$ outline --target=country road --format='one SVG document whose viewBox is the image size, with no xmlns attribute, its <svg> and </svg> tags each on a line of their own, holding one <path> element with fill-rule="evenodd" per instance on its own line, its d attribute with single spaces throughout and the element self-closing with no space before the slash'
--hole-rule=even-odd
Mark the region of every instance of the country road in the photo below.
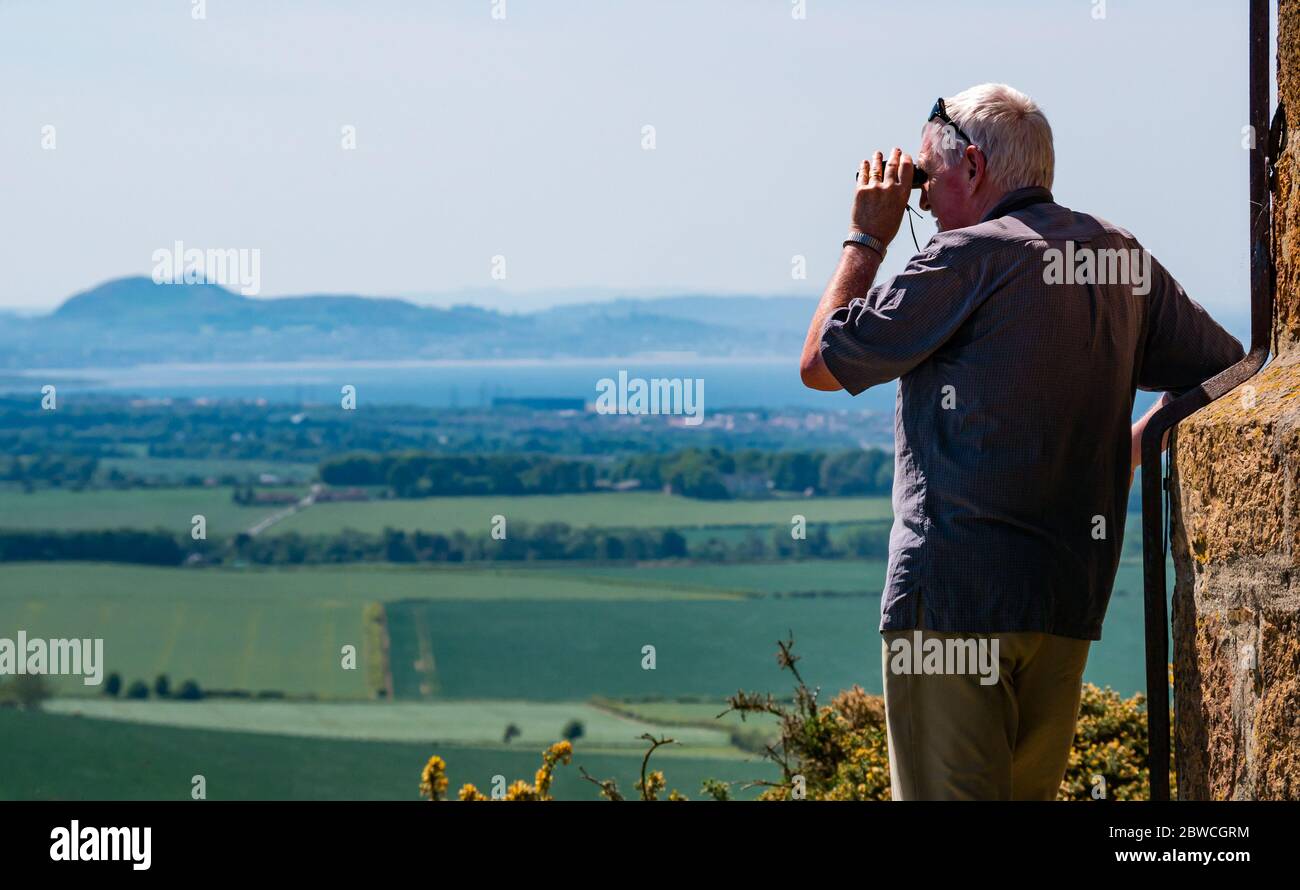
<svg viewBox="0 0 1300 890">
<path fill-rule="evenodd" d="M 313 505 L 318 494 L 322 487 L 321 483 L 315 483 L 310 488 L 309 493 L 297 502 L 263 519 L 248 529 L 246 533 L 251 537 L 255 537 L 267 529 L 292 515 Z"/>
</svg>

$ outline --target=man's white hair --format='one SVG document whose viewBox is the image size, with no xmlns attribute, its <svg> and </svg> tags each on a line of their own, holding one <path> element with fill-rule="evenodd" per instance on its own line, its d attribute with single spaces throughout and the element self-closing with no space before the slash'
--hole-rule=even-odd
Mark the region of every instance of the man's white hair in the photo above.
<svg viewBox="0 0 1300 890">
<path fill-rule="evenodd" d="M 1047 118 L 1031 98 L 1008 85 L 988 83 L 969 88 L 944 101 L 947 114 L 985 155 L 987 172 L 993 183 L 1005 191 L 1032 186 L 1051 187 L 1054 175 L 1054 152 L 1051 128 Z M 961 163 L 967 145 L 955 131 L 937 118 L 927 124 L 933 152 L 942 159 L 944 168 Z"/>
</svg>

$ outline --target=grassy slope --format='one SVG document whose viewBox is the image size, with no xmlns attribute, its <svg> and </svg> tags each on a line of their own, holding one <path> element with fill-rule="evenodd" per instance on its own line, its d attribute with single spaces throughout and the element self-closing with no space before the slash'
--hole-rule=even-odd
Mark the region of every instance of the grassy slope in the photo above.
<svg viewBox="0 0 1300 890">
<path fill-rule="evenodd" d="M 792 629 L 813 681 L 878 689 L 878 601 L 873 598 L 733 600 L 727 592 L 668 586 L 660 580 L 717 584 L 732 591 L 797 583 L 801 574 L 788 566 L 682 567 L 680 571 L 652 570 L 613 582 L 560 570 L 515 571 L 429 570 L 367 567 L 251 571 L 166 569 L 67 563 L 0 565 L 0 636 L 13 637 L 20 628 L 37 637 L 104 637 L 106 669 L 120 671 L 128 681 L 167 672 L 174 684 L 191 677 L 210 688 L 270 689 L 340 698 L 366 697 L 364 670 L 343 671 L 338 652 L 345 642 L 362 647 L 360 664 L 365 664 L 362 610 L 368 601 L 431 600 L 423 605 L 401 604 L 390 608 L 423 615 L 440 694 L 466 698 L 582 699 L 590 695 L 722 695 L 771 682 L 774 641 Z M 1129 694 L 1143 687 L 1141 568 L 1128 560 L 1121 567 L 1102 642 L 1093 646 L 1086 677 Z M 399 678 L 414 671 L 420 655 L 419 628 L 400 617 L 394 632 L 393 668 Z M 832 578 L 838 586 L 856 583 L 839 562 L 803 566 L 810 579 Z M 640 650 L 646 643 L 656 645 L 660 661 L 655 672 L 640 671 Z M 95 694 L 75 681 L 58 680 L 60 694 Z M 420 677 L 406 677 L 404 691 L 419 695 Z M 869 563 L 862 568 L 875 581 L 883 568 Z M 756 579 L 768 571 L 771 585 Z"/>
<path fill-rule="evenodd" d="M 366 599 L 381 594 L 377 584 L 322 590 L 260 574 L 254 583 L 240 573 L 109 565 L 24 563 L 0 566 L 0 629 L 25 629 L 31 638 L 103 638 L 105 672 L 118 671 L 128 683 L 138 678 L 150 683 L 158 673 L 168 673 L 174 685 L 191 678 L 207 688 L 235 688 L 362 698 L 366 695 L 364 670 L 342 670 L 341 647 L 346 644 L 358 646 L 358 664 L 365 664 L 362 612 Z M 54 687 L 64 694 L 96 694 L 73 678 L 54 678 Z"/>
<path fill-rule="evenodd" d="M 628 566 L 595 566 L 576 569 L 579 574 L 618 581 L 635 578 L 648 582 L 697 585 L 747 592 L 778 593 L 820 592 L 878 594 L 885 580 L 885 563 L 881 560 L 827 560 L 777 563 Z"/>
<path fill-rule="evenodd" d="M 232 502 L 228 488 L 173 488 L 166 489 L 92 490 L 81 492 L 46 488 L 28 494 L 12 489 L 0 490 L 0 527 L 34 529 L 162 528 L 177 534 L 189 534 L 193 515 L 200 514 L 206 516 L 208 537 L 219 537 L 239 533 L 281 507 L 242 507 Z"/>
<path fill-rule="evenodd" d="M 431 753 L 447 760 L 451 795 L 466 781 L 490 790 L 493 775 L 531 780 L 540 762 L 540 749 L 479 749 L 460 746 L 295 738 L 273 735 L 181 729 L 0 709 L 0 799 L 189 799 L 193 775 L 206 777 L 208 800 L 417 799 L 420 770 Z M 640 755 L 588 754 L 579 743 L 574 765 L 557 769 L 554 795 L 559 799 L 597 799 L 596 787 L 580 778 L 578 764 L 597 777 L 615 777 L 623 789 L 630 792 L 640 767 Z M 664 769 L 670 784 L 695 798 L 701 779 L 712 777 L 735 781 L 774 777 L 771 767 L 758 762 L 657 755 L 651 766 Z"/>
<path fill-rule="evenodd" d="M 439 601 L 388 604 L 393 682 L 398 697 L 575 699 L 593 696 L 726 696 L 741 688 L 785 692 L 790 684 L 775 663 L 776 641 L 792 631 L 805 660 L 800 666 L 810 683 L 838 689 L 858 683 L 879 692 L 880 644 L 876 629 L 878 605 L 871 597 L 815 599 L 796 598 L 698 601 L 478 602 Z M 643 646 L 654 646 L 656 660 L 654 670 L 643 669 Z"/>
<path fill-rule="evenodd" d="M 196 702 L 168 701 L 136 701 L 103 698 L 99 699 L 56 699 L 46 704 L 47 712 L 163 726 L 354 740 L 491 745 L 501 745 L 506 727 L 513 724 L 522 732 L 510 743 L 512 747 L 540 748 L 560 739 L 568 721 L 577 720 L 584 726 L 580 741 L 584 748 L 643 750 L 640 734 L 657 731 L 658 726 L 582 702 L 539 702 L 512 700 L 436 702 L 367 702 L 323 703 L 208 699 Z M 713 728 L 675 726 L 670 733 L 681 744 L 694 748 L 725 749 L 730 743 L 724 722 Z M 664 717 L 658 713 L 653 719 L 664 723 Z M 700 714 L 687 711 L 698 722 Z"/>
<path fill-rule="evenodd" d="M 365 636 L 362 631 L 363 608 L 367 602 L 409 598 L 465 600 L 469 605 L 485 599 L 540 600 L 717 598 L 728 594 L 627 580 L 618 583 L 561 574 L 508 571 L 431 570 L 375 566 L 274 570 L 178 569 L 82 563 L 0 565 L 0 636 L 14 637 L 19 628 L 36 638 L 104 638 L 106 671 L 119 671 L 127 682 L 168 673 L 175 685 L 191 677 L 207 688 L 234 688 L 360 699 L 368 696 L 363 670 L 343 670 L 340 663 L 343 644 L 358 646 L 358 665 L 365 664 Z M 78 681 L 57 677 L 54 684 L 61 694 L 94 694 Z"/>
</svg>

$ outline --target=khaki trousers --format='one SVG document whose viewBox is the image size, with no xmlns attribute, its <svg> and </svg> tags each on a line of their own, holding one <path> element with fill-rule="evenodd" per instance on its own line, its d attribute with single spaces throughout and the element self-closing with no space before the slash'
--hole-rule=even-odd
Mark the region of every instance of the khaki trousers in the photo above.
<svg viewBox="0 0 1300 890">
<path fill-rule="evenodd" d="M 892 796 L 894 800 L 1055 800 L 1066 768 L 1078 717 L 1082 679 L 1090 642 L 1041 633 L 964 634 L 906 630 L 883 632 L 882 661 Z M 986 668 L 996 664 L 996 681 L 987 684 L 969 662 L 964 672 L 918 673 L 914 650 L 934 652 L 938 644 L 924 642 L 931 639 L 942 641 L 947 651 L 954 654 L 963 640 L 967 651 L 984 640 Z M 994 639 L 997 643 L 997 659 L 992 657 Z M 949 666 L 960 663 L 949 657 Z"/>
</svg>

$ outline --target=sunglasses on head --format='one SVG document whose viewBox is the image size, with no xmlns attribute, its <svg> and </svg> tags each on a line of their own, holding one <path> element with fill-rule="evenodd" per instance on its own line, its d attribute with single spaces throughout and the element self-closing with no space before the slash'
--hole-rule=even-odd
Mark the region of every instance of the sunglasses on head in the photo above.
<svg viewBox="0 0 1300 890">
<path fill-rule="evenodd" d="M 957 136 L 969 145 L 975 145 L 974 141 L 951 119 L 946 110 L 944 99 L 940 97 L 936 101 L 927 119 L 927 123 L 939 120 Z M 928 174 L 918 166 L 914 166 L 912 184 L 912 188 L 920 188 L 929 178 Z M 855 182 L 859 173 L 855 171 Z"/>
<path fill-rule="evenodd" d="M 946 128 L 951 128 L 953 133 L 969 145 L 975 145 L 974 141 L 950 118 L 946 111 L 944 100 L 941 96 L 936 101 L 927 119 L 927 123 L 937 119 L 943 122 Z"/>
</svg>

